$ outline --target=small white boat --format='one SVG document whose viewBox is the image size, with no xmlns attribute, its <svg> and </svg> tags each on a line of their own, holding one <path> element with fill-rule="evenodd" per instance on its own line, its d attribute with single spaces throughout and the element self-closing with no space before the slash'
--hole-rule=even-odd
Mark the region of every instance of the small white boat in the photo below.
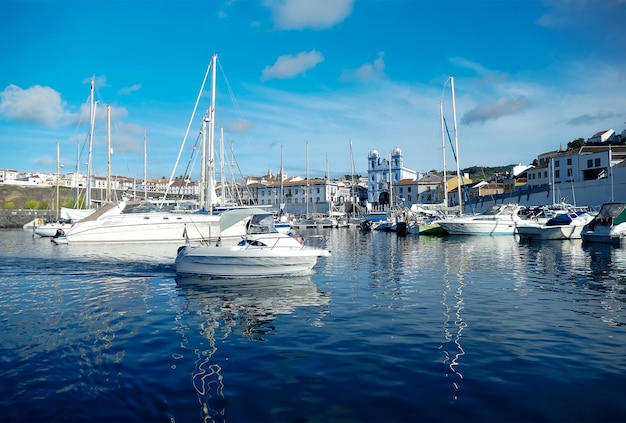
<svg viewBox="0 0 626 423">
<path fill-rule="evenodd" d="M 33 232 L 41 237 L 52 237 L 56 235 L 58 230 L 61 229 L 65 231 L 69 230 L 72 226 L 72 223 L 68 221 L 64 221 L 60 220 L 55 222 L 46 222 L 42 224 L 35 227 Z"/>
<path fill-rule="evenodd" d="M 177 273 L 185 275 L 199 275 L 217 278 L 244 278 L 269 277 L 308 274 L 316 264 L 319 257 L 328 257 L 332 253 L 325 249 L 306 245 L 294 236 L 278 232 L 274 226 L 274 220 L 271 213 L 260 210 L 251 214 L 246 220 L 247 233 L 239 243 L 231 245 L 202 245 L 195 246 L 187 245 L 180 247 L 175 261 Z"/>
<path fill-rule="evenodd" d="M 603 204 L 599 212 L 582 230 L 581 235 L 583 242 L 594 242 L 618 245 L 626 245 L 626 202 L 611 202 Z"/>
<path fill-rule="evenodd" d="M 475 215 L 452 217 L 437 221 L 437 222 L 444 230 L 450 234 L 459 235 L 512 235 L 515 231 L 516 224 L 522 220 L 520 214 L 524 209 L 524 207 L 516 204 L 506 204 L 499 206 L 495 206 L 491 209 L 481 214 Z"/>
<path fill-rule="evenodd" d="M 588 213 L 569 212 L 558 214 L 544 223 L 533 220 L 518 222 L 516 228 L 515 232 L 523 239 L 553 240 L 576 239 L 580 239 L 582 230 L 586 224 L 590 222 L 594 216 Z"/>
</svg>

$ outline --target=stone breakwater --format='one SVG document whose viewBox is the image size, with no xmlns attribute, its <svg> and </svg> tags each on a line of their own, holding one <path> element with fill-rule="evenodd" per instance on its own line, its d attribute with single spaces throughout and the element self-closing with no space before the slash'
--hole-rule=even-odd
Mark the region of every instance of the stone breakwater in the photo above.
<svg viewBox="0 0 626 423">
<path fill-rule="evenodd" d="M 46 221 L 51 221 L 55 219 L 55 213 L 48 210 L 0 210 L 0 228 L 22 228 L 24 224 L 29 222 L 36 218 L 42 218 Z"/>
</svg>

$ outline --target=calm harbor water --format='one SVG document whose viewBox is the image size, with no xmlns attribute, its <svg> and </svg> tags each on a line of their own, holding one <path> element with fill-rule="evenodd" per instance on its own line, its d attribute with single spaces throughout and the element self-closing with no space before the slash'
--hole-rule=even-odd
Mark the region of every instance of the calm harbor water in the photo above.
<svg viewBox="0 0 626 423">
<path fill-rule="evenodd" d="M 489 237 L 405 238 L 380 232 L 362 233 L 355 229 L 324 230 L 333 257 L 320 260 L 312 276 L 239 282 L 176 278 L 173 262 L 176 246 L 56 246 L 23 230 L 2 230 L 0 240 L 0 372 L 0 414 L 2 421 L 233 422 L 596 421 L 624 421 L 626 410 L 623 389 L 626 383 L 626 249 L 583 244 L 579 241 L 521 242 L 513 236 Z"/>
</svg>

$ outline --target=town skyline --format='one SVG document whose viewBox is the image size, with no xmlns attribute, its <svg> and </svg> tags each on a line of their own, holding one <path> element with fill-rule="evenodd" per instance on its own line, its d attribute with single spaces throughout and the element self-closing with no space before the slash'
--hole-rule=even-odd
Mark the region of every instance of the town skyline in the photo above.
<svg viewBox="0 0 626 423">
<path fill-rule="evenodd" d="M 534 152 L 554 150 L 576 138 L 587 138 L 599 130 L 622 128 L 626 113 L 624 65 L 626 40 L 620 17 L 626 15 L 626 3 L 614 0 L 596 2 L 520 1 L 408 1 L 378 2 L 355 0 L 214 1 L 163 1 L 149 8 L 139 2 L 9 0 L 3 3 L 1 34 L 13 42 L 5 44 L 5 61 L 0 73 L 0 168 L 55 169 L 55 143 L 60 140 L 62 161 L 66 168 L 77 162 L 86 165 L 90 81 L 94 80 L 96 107 L 93 152 L 93 172 L 106 173 L 107 139 L 107 104 L 110 110 L 113 173 L 142 177 L 145 145 L 150 178 L 184 173 L 200 130 L 199 121 L 188 123 L 197 98 L 199 120 L 210 103 L 211 80 L 199 91 L 213 54 L 217 54 L 215 142 L 223 127 L 226 156 L 233 154 L 244 174 L 258 175 L 279 168 L 282 156 L 286 173 L 321 176 L 330 168 L 334 176 L 351 172 L 351 151 L 358 173 L 365 173 L 365 162 L 358 159 L 376 148 L 382 155 L 400 146 L 412 167 L 425 170 L 442 167 L 440 101 L 449 133 L 453 134 L 452 84 L 454 80 L 460 165 L 495 166 L 504 163 L 531 163 Z M 115 30 L 91 24 L 93 15 Z M 197 160 L 189 165 L 199 174 Z"/>
</svg>

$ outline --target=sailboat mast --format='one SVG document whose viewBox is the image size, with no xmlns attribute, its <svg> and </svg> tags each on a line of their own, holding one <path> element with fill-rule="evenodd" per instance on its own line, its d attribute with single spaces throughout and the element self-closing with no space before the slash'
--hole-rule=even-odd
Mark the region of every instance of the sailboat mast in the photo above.
<svg viewBox="0 0 626 423">
<path fill-rule="evenodd" d="M 147 184 L 147 131 L 148 130 L 144 129 L 144 185 L 144 201 L 148 201 L 148 196 L 147 191 L 148 193 Z"/>
<path fill-rule="evenodd" d="M 95 109 L 96 107 L 94 99 L 94 81 L 95 77 L 92 77 L 91 81 L 90 94 L 90 121 L 89 138 L 88 155 L 87 170 L 86 193 L 86 203 L 85 205 L 87 208 L 91 207 L 91 195 L 92 163 L 93 141 L 93 136 L 96 110 Z"/>
<path fill-rule="evenodd" d="M 215 110 L 216 88 L 216 67 L 217 55 L 215 54 L 212 58 L 212 66 L 211 103 L 209 113 L 208 156 L 208 165 L 207 190 L 207 211 L 212 215 L 212 207 L 214 200 L 212 197 L 214 186 L 215 171 L 214 164 L 214 152 Z"/>
<path fill-rule="evenodd" d="M 551 180 L 552 200 L 552 204 L 556 204 L 556 195 L 555 190 L 556 186 L 555 181 L 554 158 L 550 158 L 550 176 Z"/>
<path fill-rule="evenodd" d="M 392 170 L 391 153 L 389 153 L 389 186 L 390 204 L 390 208 L 393 209 L 393 197 L 392 174 Z"/>
<path fill-rule="evenodd" d="M 58 140 L 57 141 L 56 150 L 57 158 L 56 156 L 57 161 L 56 178 L 56 221 L 58 222 L 60 217 L 59 214 L 60 208 L 59 199 L 60 195 L 59 194 L 60 172 L 60 144 Z"/>
<path fill-rule="evenodd" d="M 455 144 L 456 160 L 457 182 L 457 186 L 459 206 L 459 213 L 462 213 L 462 192 L 461 188 L 462 182 L 462 177 L 460 171 L 460 161 L 458 145 L 458 130 L 457 126 L 456 105 L 455 93 L 454 82 L 454 78 L 452 75 L 450 78 L 451 82 L 452 100 L 453 114 L 454 134 Z"/>
<path fill-rule="evenodd" d="M 358 204 L 358 195 L 355 189 L 354 177 L 355 175 L 355 168 L 353 150 L 352 141 L 350 137 L 349 141 L 350 151 L 351 178 L 350 194 L 351 208 L 351 212 L 354 213 L 356 209 L 356 204 Z"/>
<path fill-rule="evenodd" d="M 173 182 L 175 173 L 186 142 L 187 138 L 195 117 L 198 105 L 203 94 L 206 81 L 209 72 L 211 67 L 211 61 L 206 70 L 203 81 L 197 96 L 196 101 L 185 132 L 174 167 L 173 167 L 165 193 L 163 195 L 162 200 L 159 206 L 162 206 L 169 192 L 170 187 Z"/>
<path fill-rule="evenodd" d="M 280 177 L 280 198 L 279 209 L 279 213 L 281 216 L 283 211 L 284 205 L 284 178 L 283 157 L 283 147 L 281 144 L 281 156 Z"/>
<path fill-rule="evenodd" d="M 225 185 L 226 181 L 224 176 L 225 168 L 225 155 L 224 146 L 223 127 L 220 127 L 220 192 L 221 198 L 220 202 L 221 206 L 225 206 Z"/>
<path fill-rule="evenodd" d="M 73 207 L 75 208 L 79 208 L 80 198 L 79 182 L 80 168 L 80 142 L 78 142 L 77 145 L 77 153 L 76 172 L 73 178 L 73 182 L 75 189 L 75 195 Z"/>
<path fill-rule="evenodd" d="M 308 200 L 309 192 L 309 165 L 308 144 L 308 140 L 306 143 L 306 188 L 305 197 L 306 209 L 306 213 L 307 219 L 309 216 L 309 204 Z"/>
<path fill-rule="evenodd" d="M 445 132 L 445 124 L 443 114 L 443 102 L 439 103 L 441 125 L 442 143 L 442 148 L 443 170 L 443 184 L 444 206 L 447 210 L 448 204 L 448 199 L 447 194 L 448 190 L 446 165 Z"/>
<path fill-rule="evenodd" d="M 110 105 L 107 105 L 107 181 L 106 198 L 106 202 L 111 201 L 111 142 L 110 119 Z"/>
<path fill-rule="evenodd" d="M 207 178 L 206 174 L 207 170 L 207 151 L 206 130 L 208 118 L 205 116 L 203 116 L 201 130 L 201 164 L 200 187 L 200 203 L 201 207 L 208 211 L 208 202 L 206 199 L 207 187 L 206 189 L 207 182 Z"/>
</svg>

